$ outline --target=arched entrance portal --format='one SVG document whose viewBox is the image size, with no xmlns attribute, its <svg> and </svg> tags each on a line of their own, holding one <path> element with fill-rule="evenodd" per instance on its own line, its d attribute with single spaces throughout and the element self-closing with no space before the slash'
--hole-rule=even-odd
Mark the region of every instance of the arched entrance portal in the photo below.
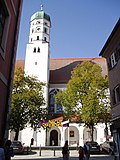
<svg viewBox="0 0 120 160">
<path fill-rule="evenodd" d="M 69 146 L 77 146 L 79 143 L 79 132 L 77 128 L 78 127 L 72 126 L 70 126 L 68 130 L 68 127 L 66 128 L 65 133 L 65 140 L 69 140 Z M 68 134 L 68 132 L 69 132 L 69 133 Z M 68 136 L 69 136 L 69 137 L 68 138 Z"/>
<path fill-rule="evenodd" d="M 56 130 L 52 130 L 50 133 L 50 146 L 54 146 L 52 145 L 57 146 L 58 146 L 58 132 Z"/>
</svg>

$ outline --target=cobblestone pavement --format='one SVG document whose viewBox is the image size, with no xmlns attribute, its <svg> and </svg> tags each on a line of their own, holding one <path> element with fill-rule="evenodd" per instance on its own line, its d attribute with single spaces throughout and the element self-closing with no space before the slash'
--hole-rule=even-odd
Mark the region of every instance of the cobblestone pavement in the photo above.
<svg viewBox="0 0 120 160">
<path fill-rule="evenodd" d="M 40 157 L 40 152 L 39 151 L 35 151 L 27 155 L 16 155 L 11 159 L 14 160 L 27 160 L 25 159 L 30 160 L 62 160 L 62 156 L 61 151 L 55 151 L 57 152 L 47 150 L 46 151 L 42 151 L 41 154 L 41 155 Z M 103 155 L 102 154 L 98 155 L 92 155 L 90 156 L 90 160 L 114 160 L 114 156 L 107 155 Z M 69 160 L 78 160 L 78 151 L 73 150 L 75 151 L 70 151 L 70 156 Z"/>
</svg>

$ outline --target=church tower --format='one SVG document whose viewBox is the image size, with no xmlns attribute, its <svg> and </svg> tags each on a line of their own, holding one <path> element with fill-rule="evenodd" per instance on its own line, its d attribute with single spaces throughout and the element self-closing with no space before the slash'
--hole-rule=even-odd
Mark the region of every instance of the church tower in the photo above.
<svg viewBox="0 0 120 160">
<path fill-rule="evenodd" d="M 28 75 L 32 76 L 36 76 L 41 82 L 45 82 L 47 85 L 49 81 L 49 65 L 50 47 L 50 29 L 51 25 L 50 16 L 46 14 L 43 10 L 43 6 L 41 4 L 41 10 L 35 13 L 31 16 L 30 22 L 30 26 L 29 41 L 26 47 L 26 51 L 25 66 L 25 73 Z M 47 103 L 48 95 L 48 89 L 46 86 L 44 89 L 44 94 L 45 100 Z"/>
</svg>

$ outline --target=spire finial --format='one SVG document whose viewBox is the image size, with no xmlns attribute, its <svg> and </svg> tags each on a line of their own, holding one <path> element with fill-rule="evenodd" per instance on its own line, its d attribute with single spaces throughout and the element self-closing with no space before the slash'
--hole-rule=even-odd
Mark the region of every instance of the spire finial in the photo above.
<svg viewBox="0 0 120 160">
<path fill-rule="evenodd" d="M 41 11 L 43 11 L 43 5 L 41 3 Z"/>
</svg>

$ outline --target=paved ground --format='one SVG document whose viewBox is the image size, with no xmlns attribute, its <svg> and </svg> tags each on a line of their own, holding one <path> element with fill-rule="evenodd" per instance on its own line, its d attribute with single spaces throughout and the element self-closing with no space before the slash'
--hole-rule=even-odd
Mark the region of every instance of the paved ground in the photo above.
<svg viewBox="0 0 120 160">
<path fill-rule="evenodd" d="M 14 160 L 26 160 L 24 159 L 31 160 L 39 160 L 37 159 L 44 160 L 62 160 L 62 156 L 61 151 L 56 151 L 56 152 L 49 150 L 45 150 L 41 152 L 41 156 L 40 157 L 40 153 L 37 149 L 36 151 L 34 151 L 27 155 L 28 154 L 24 155 L 16 155 L 11 159 Z M 114 160 L 114 156 L 104 155 L 91 155 L 90 158 L 90 160 Z M 70 160 L 78 160 L 78 151 L 74 150 L 70 151 Z"/>
</svg>

